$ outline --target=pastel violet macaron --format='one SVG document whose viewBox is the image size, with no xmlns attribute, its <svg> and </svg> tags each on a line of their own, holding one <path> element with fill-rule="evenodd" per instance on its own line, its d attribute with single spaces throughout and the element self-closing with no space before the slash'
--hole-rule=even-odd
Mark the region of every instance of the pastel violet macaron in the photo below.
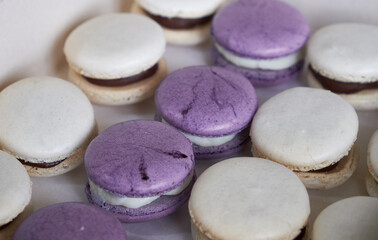
<svg viewBox="0 0 378 240">
<path fill-rule="evenodd" d="M 13 156 L 0 150 L 0 239 L 5 240 L 11 239 L 14 232 L 20 223 L 30 214 L 31 210 L 30 204 L 32 189 L 32 184 L 29 176 L 22 164 Z"/>
<path fill-rule="evenodd" d="M 376 130 L 372 136 L 370 140 L 368 145 L 367 160 L 368 172 L 366 176 L 366 187 L 368 192 L 370 196 L 378 197 L 378 130 Z"/>
<path fill-rule="evenodd" d="M 308 23 L 301 13 L 289 5 L 283 2 L 274 0 L 239 0 L 229 4 L 217 12 L 212 23 L 211 35 L 214 41 L 213 56 L 214 64 L 242 74 L 249 79 L 254 86 L 269 86 L 281 84 L 295 78 L 299 73 L 302 68 L 304 61 L 305 50 L 304 46 L 308 38 L 310 32 L 310 28 Z"/>
<path fill-rule="evenodd" d="M 96 17 L 83 23 L 73 30 L 65 41 L 64 51 L 69 67 L 69 80 L 79 86 L 86 94 L 93 103 L 107 105 L 122 105 L 136 103 L 152 96 L 159 83 L 165 77 L 167 70 L 166 63 L 163 57 L 165 50 L 166 42 L 162 28 L 155 22 L 147 17 L 135 14 L 119 13 L 113 13 Z"/>
<path fill-rule="evenodd" d="M 257 107 L 257 98 L 254 88 L 244 76 L 219 67 L 201 66 L 182 68 L 174 72 L 167 76 L 162 82 L 156 92 L 155 96 L 156 112 L 156 120 L 164 122 L 176 128 L 192 141 L 196 159 L 206 159 L 224 157 L 239 151 L 248 140 L 248 134 L 250 123 Z"/>
<path fill-rule="evenodd" d="M 139 222 L 153 220 L 167 215 L 175 211 L 186 202 L 189 197 L 191 189 L 195 179 L 193 151 L 189 140 L 172 127 L 155 121 L 135 120 L 120 123 L 109 127 L 91 142 L 85 155 L 85 165 L 89 180 L 86 189 L 87 198 L 90 202 L 107 210 L 124 222 Z"/>
<path fill-rule="evenodd" d="M 95 120 L 93 108 L 85 94 L 80 89 L 70 82 L 54 77 L 41 76 L 39 77 L 32 77 L 20 80 L 10 85 L 0 92 L 0 148 L 5 151 L 15 156 L 26 168 L 30 176 L 37 176 L 44 177 L 62 174 L 75 168 L 83 162 L 85 150 L 87 146 L 97 133 L 97 128 Z"/>
<path fill-rule="evenodd" d="M 377 239 L 378 233 L 377 223 L 378 221 L 378 198 L 362 196 L 355 196 L 338 201 L 325 208 L 317 217 L 313 225 L 311 237 L 312 240 L 322 240 L 326 239 L 341 240 L 353 239 L 366 240 L 373 240 Z"/>
<path fill-rule="evenodd" d="M 211 21 L 216 11 L 225 0 L 208 0 L 204 1 L 200 0 L 182 0 L 178 1 L 174 0 L 135 0 L 131 8 L 132 12 L 145 15 L 151 18 L 160 24 L 163 28 L 168 43 L 183 45 L 194 45 L 203 42 L 209 38 L 210 32 Z"/>
<path fill-rule="evenodd" d="M 268 239 L 273 240 L 292 239 L 296 240 L 307 239 L 307 227 L 310 210 L 309 197 L 305 187 L 294 173 L 280 164 L 261 158 L 240 157 L 228 159 L 217 163 L 204 171 L 194 185 L 189 202 L 189 211 L 192 222 L 192 235 L 194 240 L 235 240 Z"/>
<path fill-rule="evenodd" d="M 252 152 L 254 156 L 263 157 L 282 164 L 295 172 L 308 188 L 323 189 L 329 189 L 340 185 L 350 178 L 357 167 L 359 159 L 359 152 L 356 142 L 359 124 L 356 112 L 350 104 L 339 96 L 329 91 L 311 88 L 299 87 L 284 91 L 274 96 L 260 106 L 251 125 Z"/>
<path fill-rule="evenodd" d="M 327 89 L 341 96 L 353 105 L 356 109 L 363 110 L 367 110 L 378 109 L 378 71 L 377 67 L 378 61 L 378 48 L 377 44 L 378 38 L 378 26 L 359 23 L 340 23 L 327 26 L 320 29 L 311 36 L 308 46 L 308 59 L 309 63 L 308 80 L 309 85 L 313 87 Z"/>
<path fill-rule="evenodd" d="M 48 239 L 63 240 L 101 240 L 105 239 L 110 240 L 126 240 L 127 238 L 126 233 L 118 219 L 105 211 L 94 206 L 88 204 L 76 202 L 67 202 L 65 203 L 60 203 L 47 206 L 36 211 L 21 224 L 14 235 L 13 240 L 44 240 Z"/>
</svg>

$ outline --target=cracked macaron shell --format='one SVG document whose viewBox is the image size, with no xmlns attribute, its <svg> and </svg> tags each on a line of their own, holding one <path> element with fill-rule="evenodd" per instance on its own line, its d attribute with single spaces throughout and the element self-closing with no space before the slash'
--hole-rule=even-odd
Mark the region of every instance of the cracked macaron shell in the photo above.
<svg viewBox="0 0 378 240">
<path fill-rule="evenodd" d="M 310 33 L 310 28 L 308 22 L 300 12 L 286 3 L 274 0 L 240 0 L 229 4 L 218 12 L 213 19 L 211 34 L 214 41 L 227 50 L 238 56 L 256 59 L 268 59 L 281 57 L 289 55 L 299 50 L 306 42 Z"/>
<path fill-rule="evenodd" d="M 252 119 L 257 107 L 257 99 L 254 87 L 250 83 L 244 76 L 219 67 L 201 66 L 189 67 L 178 70 L 166 77 L 160 85 L 155 96 L 155 101 L 158 114 L 171 125 L 187 133 L 194 135 L 210 137 L 217 137 L 232 134 L 240 131 L 246 127 Z"/>
<path fill-rule="evenodd" d="M 193 170 L 194 166 L 194 157 L 191 142 L 182 134 L 172 127 L 162 123 L 154 121 L 142 120 L 134 120 L 120 123 L 112 126 L 104 131 L 92 141 L 87 150 L 85 157 L 85 166 L 89 179 L 101 188 L 115 195 L 122 197 L 146 197 L 160 195 L 177 187 L 183 183 Z"/>
<path fill-rule="evenodd" d="M 91 205 L 77 202 L 70 202 L 68 203 L 60 203 L 48 206 L 41 209 L 34 213 L 21 224 L 14 235 L 13 240 L 41 240 L 50 239 L 61 240 L 65 239 L 76 240 L 99 240 L 103 239 L 112 240 L 126 240 L 126 234 L 120 222 L 114 217 L 105 211 Z"/>
</svg>

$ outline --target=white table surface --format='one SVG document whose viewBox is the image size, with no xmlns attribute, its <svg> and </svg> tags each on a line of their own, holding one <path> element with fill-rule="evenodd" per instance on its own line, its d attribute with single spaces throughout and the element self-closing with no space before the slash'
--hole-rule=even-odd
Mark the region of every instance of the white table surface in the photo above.
<svg viewBox="0 0 378 240">
<path fill-rule="evenodd" d="M 79 1 L 71 0 L 62 1 L 58 0 L 35 0 L 31 1 L 13 0 L 0 0 L 0 53 L 0 90 L 10 83 L 22 78 L 34 75 L 52 75 L 66 78 L 67 67 L 61 50 L 64 40 L 71 29 L 84 20 L 101 13 L 117 11 L 124 11 L 130 6 L 130 1 L 114 0 L 83 0 Z M 372 134 L 378 127 L 378 111 L 358 111 L 360 125 L 357 143 L 360 148 L 361 161 L 355 174 L 342 186 L 329 190 L 309 190 L 311 205 L 310 227 L 319 212 L 331 203 L 344 198 L 359 195 L 367 195 L 364 180 L 366 172 L 366 158 L 367 144 Z M 323 0 L 314 1 L 304 0 L 285 0 L 295 6 L 304 14 L 309 21 L 313 30 L 330 23 L 348 21 L 354 21 L 378 24 L 378 16 L 375 11 L 378 7 L 378 1 L 370 0 L 361 1 L 347 0 L 335 0 L 331 1 Z M 74 201 L 87 202 L 83 189 L 87 179 L 84 167 L 82 166 L 64 175 L 47 178 L 32 178 L 33 186 L 32 205 L 35 211 L 44 206 L 59 202 Z M 187 210 L 187 205 L 183 205 L 178 212 L 158 220 L 143 223 L 123 224 L 130 240 L 187 240 L 191 239 L 189 216 Z M 111 107 L 94 105 L 95 112 L 100 131 L 118 122 L 135 119 L 153 119 L 154 111 L 154 102 L 152 98 L 143 102 L 128 106 Z M 190 47 L 168 46 L 165 56 L 169 72 L 187 66 L 196 65 L 211 64 L 210 52 L 211 40 L 199 46 Z M 256 88 L 259 105 L 275 94 L 286 89 L 297 86 L 307 86 L 304 73 L 298 78 L 286 84 L 269 88 Z M 217 161 L 196 161 L 196 167 L 197 175 Z M 250 157 L 249 144 L 240 155 Z"/>
</svg>

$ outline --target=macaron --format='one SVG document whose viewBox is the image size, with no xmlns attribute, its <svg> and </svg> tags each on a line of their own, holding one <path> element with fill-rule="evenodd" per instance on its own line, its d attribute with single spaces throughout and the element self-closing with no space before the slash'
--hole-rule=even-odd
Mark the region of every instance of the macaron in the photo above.
<svg viewBox="0 0 378 240">
<path fill-rule="evenodd" d="M 366 178 L 366 187 L 368 192 L 370 196 L 378 197 L 378 130 L 376 130 L 372 136 L 368 145 L 367 161 L 368 171 Z"/>
<path fill-rule="evenodd" d="M 0 151 L 0 239 L 5 240 L 11 239 L 14 232 L 18 226 L 26 217 L 30 212 L 31 209 L 29 204 L 31 197 L 32 189 L 32 185 L 30 178 L 25 169 L 17 159 L 6 152 Z"/>
<path fill-rule="evenodd" d="M 263 157 L 279 163 L 294 171 L 308 188 L 321 189 L 328 189 L 343 184 L 353 173 L 357 167 L 359 159 L 359 153 L 356 142 L 359 124 L 356 112 L 350 104 L 339 96 L 329 91 L 318 89 L 302 87 L 297 87 L 282 92 L 272 97 L 261 106 L 255 115 L 250 132 L 253 156 Z"/>
<path fill-rule="evenodd" d="M 250 123 L 257 107 L 257 98 L 254 88 L 244 76 L 219 67 L 203 66 L 195 66 L 181 69 L 174 72 L 167 76 L 162 82 L 158 88 L 155 95 L 156 112 L 156 119 L 172 126 L 176 128 L 192 141 L 195 158 L 204 159 L 224 157 L 239 151 L 248 140 L 248 134 Z"/>
<path fill-rule="evenodd" d="M 174 0 L 135 0 L 131 8 L 132 12 L 148 16 L 160 24 L 163 28 L 168 43 L 183 45 L 194 45 L 202 42 L 209 38 L 210 32 L 211 21 L 217 9 L 220 7 L 224 0 L 208 0 L 204 1 L 200 0 L 182 0 L 178 1 Z"/>
<path fill-rule="evenodd" d="M 155 22 L 147 17 L 135 14 L 119 13 L 113 13 L 96 17 L 83 23 L 73 30 L 65 41 L 64 51 L 69 67 L 69 80 L 79 86 L 86 94 L 93 103 L 107 105 L 122 105 L 136 103 L 152 96 L 159 83 L 166 74 L 167 68 L 163 55 L 165 51 L 166 42 L 162 28 Z"/>
<path fill-rule="evenodd" d="M 127 240 L 126 233 L 118 219 L 103 210 L 88 204 L 75 202 L 65 202 L 51 205 L 43 208 L 34 213 L 21 224 L 14 235 L 13 240 L 44 240 L 48 239 L 63 240 L 101 240 L 105 239 L 110 240 Z"/>
<path fill-rule="evenodd" d="M 97 127 L 95 121 L 93 108 L 85 94 L 80 89 L 70 82 L 54 77 L 41 76 L 39 77 L 32 77 L 20 80 L 10 85 L 0 92 L 0 148 L 16 157 L 24 166 L 27 170 L 30 176 L 37 176 L 44 177 L 62 174 L 71 170 L 80 165 L 83 161 L 85 150 L 90 141 L 97 133 Z"/>
<path fill-rule="evenodd" d="M 338 94 L 352 104 L 356 109 L 363 110 L 378 109 L 378 71 L 377 67 L 378 61 L 378 45 L 376 44 L 378 40 L 378 26 L 359 23 L 340 23 L 324 27 L 315 32 L 311 37 L 308 46 L 308 59 L 309 63 L 308 80 L 310 86 L 317 88 L 324 88 Z"/>
<path fill-rule="evenodd" d="M 350 240 L 354 239 L 365 240 L 376 240 L 378 235 L 378 230 L 377 226 L 378 218 L 378 200 L 377 198 L 362 196 L 357 196 L 338 201 L 330 205 L 321 212 L 317 217 L 314 223 L 311 238 L 313 240 L 323 240 L 327 239 L 338 240 Z"/>
<path fill-rule="evenodd" d="M 291 6 L 283 2 L 275 0 L 239 0 L 229 4 L 217 12 L 212 22 L 211 35 L 214 42 L 213 53 L 213 58 L 214 64 L 242 74 L 249 79 L 254 86 L 269 86 L 281 84 L 295 78 L 299 73 L 304 63 L 305 50 L 304 46 L 308 38 L 310 31 L 309 24 L 301 13 Z"/>
<path fill-rule="evenodd" d="M 192 222 L 192 235 L 194 240 L 239 240 L 262 239 L 278 240 L 287 239 L 307 239 L 307 227 L 310 210 L 309 196 L 304 185 L 293 172 L 281 165 L 265 159 L 246 157 L 238 157 L 225 160 L 217 163 L 205 170 L 200 176 L 194 185 L 189 202 L 189 211 Z"/>
<path fill-rule="evenodd" d="M 85 157 L 85 165 L 89 180 L 85 191 L 90 202 L 107 210 L 124 222 L 139 222 L 153 220 L 167 215 L 173 212 L 186 202 L 189 197 L 191 189 L 195 179 L 193 150 L 190 142 L 187 138 L 172 127 L 155 121 L 141 120 L 136 120 L 119 123 L 108 128 L 92 141 L 87 150 Z"/>
</svg>

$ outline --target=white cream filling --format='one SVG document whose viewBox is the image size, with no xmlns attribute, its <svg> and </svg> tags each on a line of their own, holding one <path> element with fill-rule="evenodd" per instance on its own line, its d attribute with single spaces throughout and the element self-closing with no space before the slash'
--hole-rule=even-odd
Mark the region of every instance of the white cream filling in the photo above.
<svg viewBox="0 0 378 240">
<path fill-rule="evenodd" d="M 225 59 L 238 66 L 252 69 L 275 70 L 285 69 L 295 64 L 304 58 L 305 52 L 305 48 L 303 47 L 294 53 L 290 55 L 284 57 L 269 59 L 254 59 L 237 56 L 223 48 L 219 45 L 215 43 L 215 46 L 218 51 Z"/>
<path fill-rule="evenodd" d="M 160 195 L 149 197 L 140 198 L 134 197 L 120 197 L 115 195 L 108 192 L 96 185 L 90 180 L 89 181 L 90 189 L 92 194 L 97 198 L 103 201 L 112 205 L 118 205 L 126 207 L 136 209 L 134 208 L 139 208 L 148 204 L 159 198 L 161 195 Z M 162 195 L 177 195 L 183 191 L 190 183 L 193 177 L 193 171 L 187 178 L 183 184 L 172 190 L 163 194 Z"/>
<path fill-rule="evenodd" d="M 219 137 L 204 137 L 192 135 L 179 130 L 179 131 L 193 143 L 197 145 L 205 147 L 209 147 L 218 146 L 226 143 L 232 140 L 237 134 L 238 133 L 223 136 Z M 167 123 L 162 117 L 162 122 L 167 124 L 169 125 L 168 121 Z"/>
</svg>

